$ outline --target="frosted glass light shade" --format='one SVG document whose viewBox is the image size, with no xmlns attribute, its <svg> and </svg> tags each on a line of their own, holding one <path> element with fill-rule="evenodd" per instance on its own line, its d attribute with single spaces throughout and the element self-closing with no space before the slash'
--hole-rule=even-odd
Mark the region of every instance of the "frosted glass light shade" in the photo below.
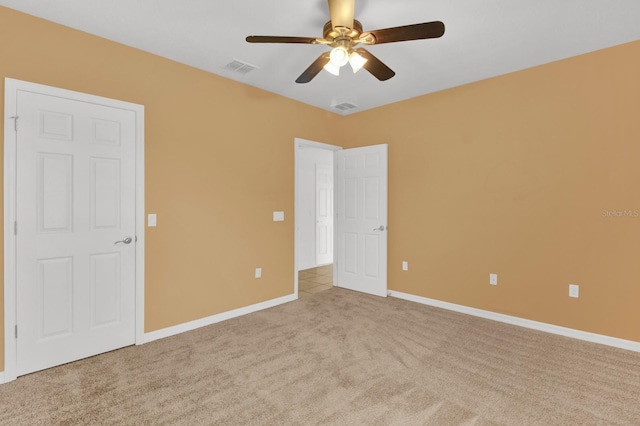
<svg viewBox="0 0 640 426">
<path fill-rule="evenodd" d="M 337 67 L 341 67 L 345 65 L 349 60 L 349 54 L 346 48 L 342 46 L 339 46 L 332 49 L 330 53 L 330 62 Z"/>
<path fill-rule="evenodd" d="M 349 62 L 352 68 L 354 74 L 358 72 L 366 63 L 367 61 L 368 60 L 356 52 L 354 50 L 349 57 Z"/>
<path fill-rule="evenodd" d="M 335 65 L 331 62 L 328 62 L 323 68 L 327 71 L 336 76 L 339 76 L 340 67 Z"/>
</svg>

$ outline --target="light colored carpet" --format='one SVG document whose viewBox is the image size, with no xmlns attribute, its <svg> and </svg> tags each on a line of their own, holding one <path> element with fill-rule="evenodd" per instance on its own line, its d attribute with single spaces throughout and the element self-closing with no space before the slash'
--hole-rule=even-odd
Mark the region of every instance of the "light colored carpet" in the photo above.
<svg viewBox="0 0 640 426">
<path fill-rule="evenodd" d="M 304 299 L 138 347 L 131 347 L 29 375 L 0 387 L 0 425 L 108 425 L 303 425 L 326 424 L 351 425 L 640 425 L 640 354 L 592 344 L 471 317 L 392 298 L 383 299 L 334 288 Z"/>
</svg>

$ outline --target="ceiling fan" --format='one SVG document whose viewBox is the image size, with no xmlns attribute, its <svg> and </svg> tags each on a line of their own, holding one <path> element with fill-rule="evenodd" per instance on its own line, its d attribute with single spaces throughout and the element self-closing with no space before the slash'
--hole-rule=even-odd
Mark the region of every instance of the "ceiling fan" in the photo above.
<svg viewBox="0 0 640 426">
<path fill-rule="evenodd" d="M 364 68 L 380 81 L 388 80 L 394 76 L 395 72 L 364 48 L 355 46 L 360 45 L 372 45 L 405 41 L 438 38 L 444 34 L 445 27 L 442 22 L 436 21 L 364 32 L 361 23 L 354 19 L 354 6 L 355 0 L 328 0 L 330 15 L 330 20 L 324 25 L 323 38 L 279 36 L 246 36 L 246 41 L 250 43 L 322 44 L 330 46 L 332 50 L 321 55 L 296 79 L 296 83 L 308 83 L 323 69 L 335 75 L 339 75 L 340 68 L 349 62 L 354 73 Z"/>
</svg>

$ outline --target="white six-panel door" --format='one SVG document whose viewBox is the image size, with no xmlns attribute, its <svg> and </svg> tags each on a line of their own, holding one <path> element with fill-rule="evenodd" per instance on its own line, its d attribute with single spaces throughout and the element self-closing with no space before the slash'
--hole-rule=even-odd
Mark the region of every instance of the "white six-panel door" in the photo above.
<svg viewBox="0 0 640 426">
<path fill-rule="evenodd" d="M 333 262 L 333 190 L 334 186 L 333 177 L 333 169 L 330 165 L 316 164 L 316 262 L 318 265 L 329 264 Z"/>
<path fill-rule="evenodd" d="M 135 150 L 136 124 L 135 113 L 129 110 L 19 90 L 17 98 L 19 125 L 17 140 L 17 186 L 16 287 L 18 336 L 16 374 L 21 375 L 133 344 L 135 340 Z M 131 237 L 130 243 L 115 243 Z"/>
<path fill-rule="evenodd" d="M 336 253 L 337 286 L 380 296 L 387 297 L 387 199 L 388 163 L 387 158 L 388 146 L 384 144 L 352 149 L 336 151 L 336 207 L 337 219 Z"/>
</svg>

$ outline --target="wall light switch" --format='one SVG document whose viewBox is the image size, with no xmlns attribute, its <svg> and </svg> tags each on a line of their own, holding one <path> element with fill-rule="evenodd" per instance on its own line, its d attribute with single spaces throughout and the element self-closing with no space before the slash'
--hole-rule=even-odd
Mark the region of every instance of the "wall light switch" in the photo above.
<svg viewBox="0 0 640 426">
<path fill-rule="evenodd" d="M 157 225 L 157 219 L 156 214 L 148 214 L 148 227 L 156 227 Z"/>
<path fill-rule="evenodd" d="M 498 279 L 497 274 L 495 274 L 491 273 L 489 279 L 489 283 L 492 285 L 497 285 L 498 281 Z"/>
<path fill-rule="evenodd" d="M 407 261 L 403 261 L 402 264 L 402 270 L 404 271 L 408 271 L 408 263 Z"/>
<path fill-rule="evenodd" d="M 274 211 L 273 214 L 273 221 L 284 221 L 284 212 L 282 211 Z"/>
<path fill-rule="evenodd" d="M 255 278 L 261 278 L 262 273 L 262 269 L 260 268 L 256 268 L 255 271 Z"/>
<path fill-rule="evenodd" d="M 579 285 L 571 284 L 569 286 L 569 296 L 573 298 L 578 298 L 579 296 Z"/>
</svg>

